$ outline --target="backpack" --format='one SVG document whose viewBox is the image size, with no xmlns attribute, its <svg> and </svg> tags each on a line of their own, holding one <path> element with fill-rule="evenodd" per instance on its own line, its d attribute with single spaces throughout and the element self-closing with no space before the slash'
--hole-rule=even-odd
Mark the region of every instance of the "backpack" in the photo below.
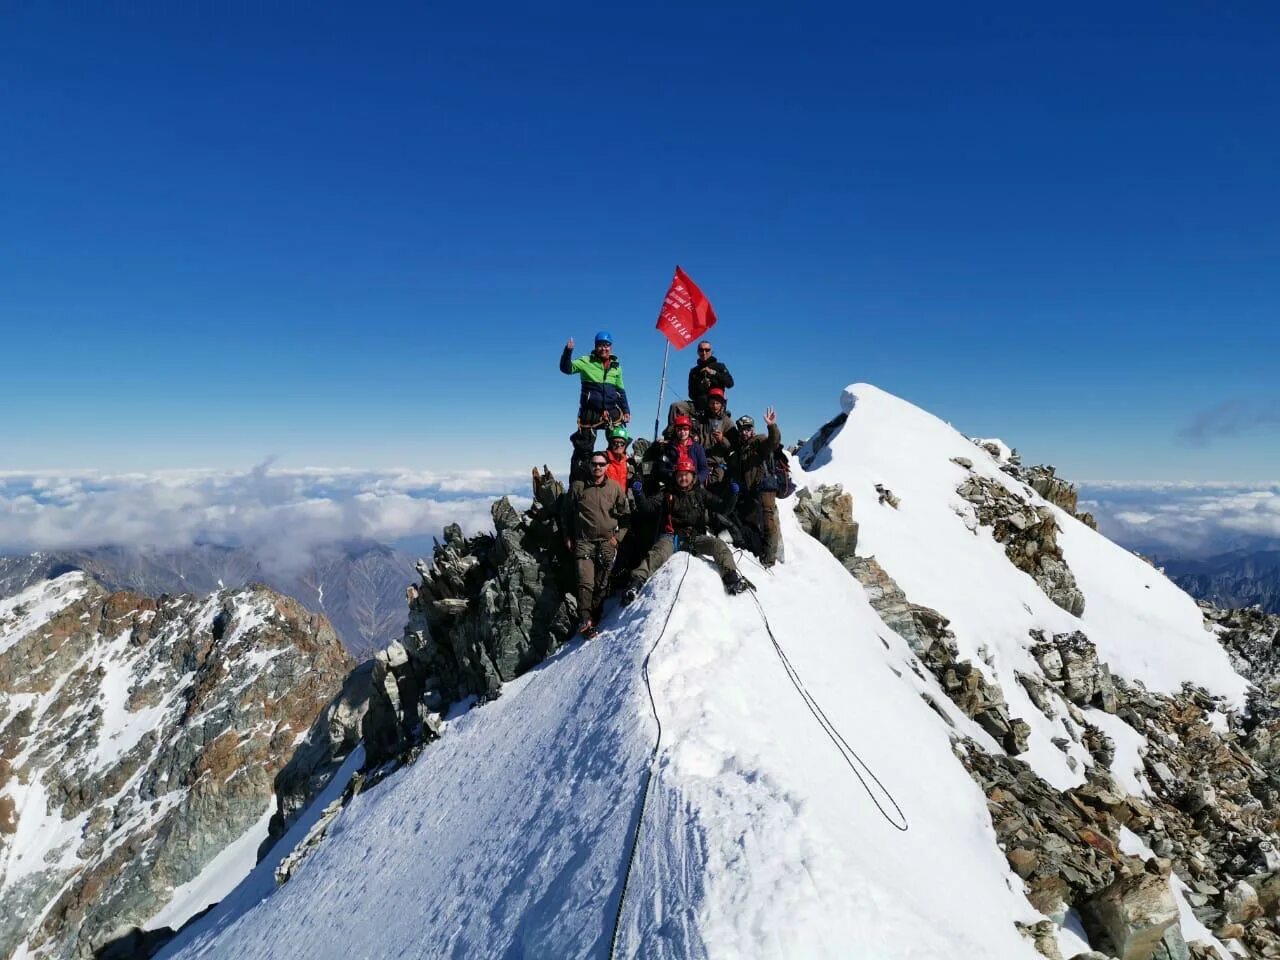
<svg viewBox="0 0 1280 960">
<path fill-rule="evenodd" d="M 789 458 L 783 449 L 779 447 L 764 465 L 765 474 L 761 486 L 761 490 L 776 492 L 778 499 L 785 499 L 795 493 L 796 487 L 791 475 Z"/>
</svg>

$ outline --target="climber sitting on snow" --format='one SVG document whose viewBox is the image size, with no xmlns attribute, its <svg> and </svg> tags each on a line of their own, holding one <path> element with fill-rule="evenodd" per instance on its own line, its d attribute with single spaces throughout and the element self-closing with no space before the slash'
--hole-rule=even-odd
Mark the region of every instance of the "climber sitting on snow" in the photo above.
<svg viewBox="0 0 1280 960">
<path fill-rule="evenodd" d="M 630 412 L 619 359 L 612 355 L 612 335 L 607 331 L 599 331 L 595 337 L 595 345 L 592 353 L 572 360 L 571 355 L 575 342 L 573 338 L 568 339 L 560 359 L 560 371 L 567 375 L 579 374 L 581 383 L 580 402 L 577 418 L 577 429 L 571 436 L 574 452 L 571 460 L 570 481 L 583 481 L 589 478 L 585 467 L 595 448 L 596 429 L 630 421 Z"/>
<path fill-rule="evenodd" d="M 752 586 L 737 570 L 731 551 L 724 541 L 707 533 L 712 513 L 731 511 L 737 487 L 731 483 L 728 499 L 722 500 L 696 484 L 694 463 L 684 458 L 675 465 L 675 485 L 671 488 L 649 497 L 641 497 L 637 489 L 637 509 L 643 513 L 656 514 L 658 521 L 657 540 L 632 575 L 631 584 L 623 598 L 623 604 L 630 603 L 648 578 L 676 551 L 683 550 L 712 559 L 720 573 L 726 591 L 731 594 L 741 593 Z"/>
<path fill-rule="evenodd" d="M 620 530 L 618 521 L 627 514 L 627 492 L 607 476 L 608 462 L 605 453 L 597 452 L 589 460 L 590 479 L 572 488 L 566 498 L 566 513 L 562 527 L 567 533 L 566 546 L 575 558 L 578 580 L 579 631 L 585 637 L 593 636 L 607 591 L 609 574 L 615 560 Z"/>
</svg>

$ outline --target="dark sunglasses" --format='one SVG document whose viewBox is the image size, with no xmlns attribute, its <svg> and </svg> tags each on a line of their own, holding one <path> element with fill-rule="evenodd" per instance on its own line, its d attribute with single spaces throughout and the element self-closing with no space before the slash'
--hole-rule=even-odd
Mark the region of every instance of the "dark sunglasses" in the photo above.
<svg viewBox="0 0 1280 960">
<path fill-rule="evenodd" d="M 606 462 L 596 461 L 592 461 L 590 465 L 594 469 L 604 469 L 608 466 Z"/>
<path fill-rule="evenodd" d="M 622 439 L 615 439 L 610 441 L 610 446 L 619 446 L 624 447 L 627 445 L 627 441 Z"/>
<path fill-rule="evenodd" d="M 709 348 L 704 348 L 700 347 L 696 352 L 703 353 L 710 353 L 713 351 Z"/>
</svg>

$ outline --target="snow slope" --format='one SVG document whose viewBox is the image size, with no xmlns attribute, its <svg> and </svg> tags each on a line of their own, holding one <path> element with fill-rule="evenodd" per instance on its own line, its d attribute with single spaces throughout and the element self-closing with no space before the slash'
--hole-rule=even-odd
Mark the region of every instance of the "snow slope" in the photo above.
<svg viewBox="0 0 1280 960">
<path fill-rule="evenodd" d="M 618 929 L 618 955 L 653 957 L 1037 958 L 1013 922 L 1040 920 L 996 844 L 984 797 L 952 752 L 949 724 L 994 752 L 1000 747 L 956 709 L 869 603 L 862 586 L 820 545 L 802 533 L 789 509 L 782 511 L 787 561 L 770 574 L 743 559 L 775 638 L 822 713 L 884 786 L 857 775 L 792 683 L 752 597 L 726 597 L 708 564 L 681 554 L 659 571 L 635 605 L 610 617 L 595 643 L 574 643 L 505 689 L 502 699 L 451 721 L 443 739 L 377 789 L 356 797 L 290 883 L 271 891 L 257 871 L 244 889 L 169 945 L 169 957 L 545 957 L 609 956 L 633 831 L 640 830 Z M 966 456 L 985 477 L 1014 484 L 983 451 L 931 416 L 873 387 L 846 390 L 847 422 L 801 484 L 840 482 L 853 493 L 862 535 L 859 553 L 874 553 L 912 601 L 935 607 L 951 619 L 963 657 L 988 660 L 1016 714 L 1033 724 L 1029 763 L 1056 785 L 1077 784 L 1090 758 L 1080 750 L 1076 771 L 1049 738 L 1062 732 L 1026 701 L 1012 671 L 1035 668 L 1027 649 L 1031 627 L 1058 632 L 1082 627 L 1012 565 L 954 490 L 966 473 L 949 458 Z M 1165 690 L 1189 678 L 1238 701 L 1244 689 L 1189 601 L 1145 564 L 1063 515 L 1064 548 L 1088 600 L 1083 624 L 1118 673 Z M 657 734 L 655 708 L 662 728 L 651 792 L 643 806 L 645 775 Z M 902 500 L 898 510 L 877 504 L 874 483 L 887 484 Z M 1132 783 L 1139 744 L 1125 741 L 1119 760 Z M 894 827 L 895 801 L 906 820 L 905 832 Z M 1064 931 L 1063 945 L 1081 946 L 1077 935 Z"/>
</svg>

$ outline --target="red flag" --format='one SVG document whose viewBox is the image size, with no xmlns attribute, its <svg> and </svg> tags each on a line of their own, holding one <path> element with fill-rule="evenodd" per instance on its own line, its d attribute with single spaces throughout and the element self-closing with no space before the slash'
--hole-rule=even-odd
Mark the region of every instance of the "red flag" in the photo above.
<svg viewBox="0 0 1280 960">
<path fill-rule="evenodd" d="M 659 314 L 657 327 L 676 349 L 680 349 L 702 338 L 706 331 L 716 323 L 716 315 L 708 299 L 678 265 L 674 277 Z"/>
</svg>

